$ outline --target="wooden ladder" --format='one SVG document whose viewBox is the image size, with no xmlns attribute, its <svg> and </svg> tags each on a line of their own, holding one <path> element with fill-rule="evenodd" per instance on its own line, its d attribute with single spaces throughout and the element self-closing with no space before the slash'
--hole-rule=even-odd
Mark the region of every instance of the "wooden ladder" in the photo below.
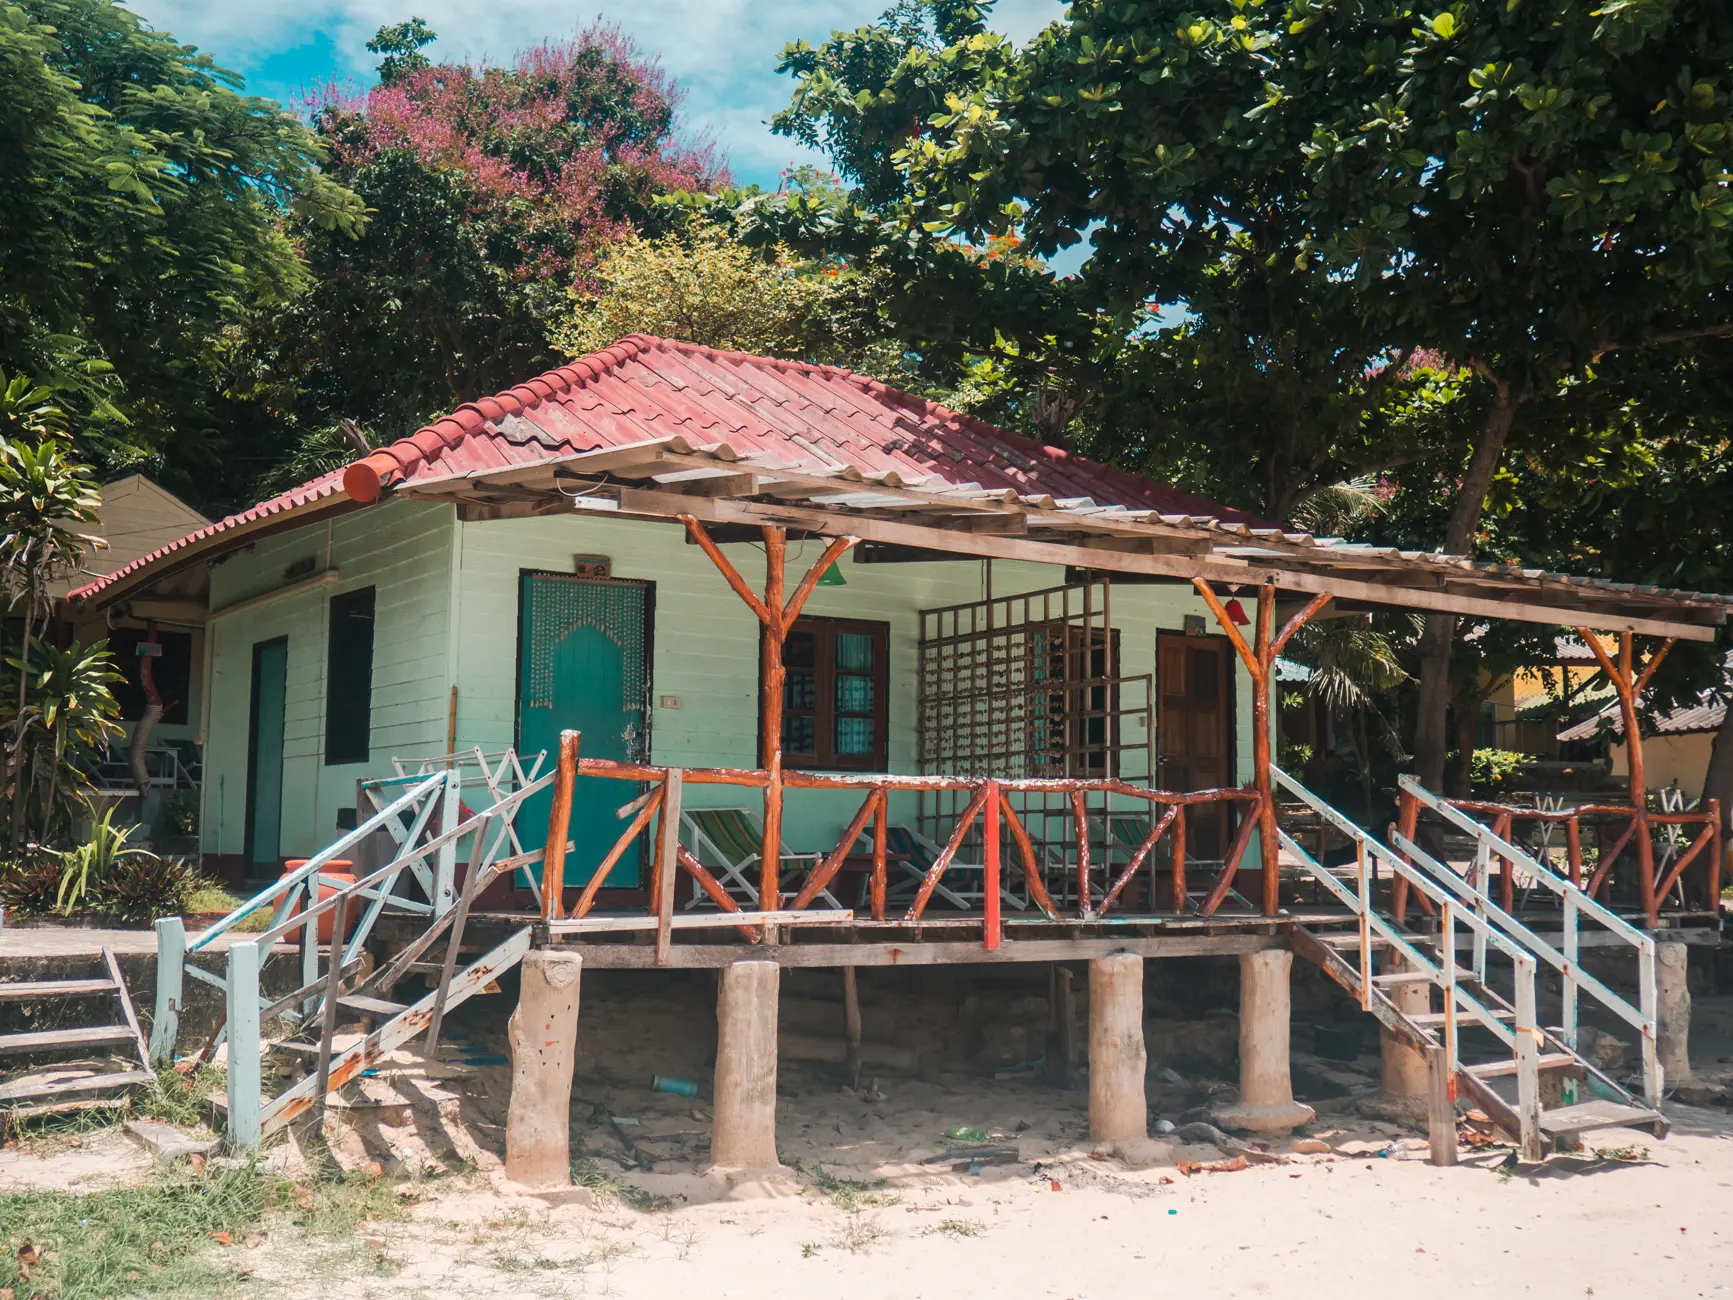
<svg viewBox="0 0 1733 1300">
<path fill-rule="evenodd" d="M 65 1003 L 112 998 L 118 1005 L 119 1021 L 0 1035 L 0 1056 L 44 1056 L 80 1053 L 87 1061 L 90 1049 L 110 1048 L 107 1058 L 129 1057 L 123 1069 L 44 1079 L 42 1075 L 84 1064 L 76 1060 L 63 1067 L 37 1065 L 13 1072 L 0 1086 L 0 1104 L 12 1118 L 121 1104 L 134 1086 L 155 1080 L 149 1052 L 124 976 L 113 952 L 105 947 L 99 955 L 103 973 L 91 978 L 0 982 L 0 1002 Z"/>
</svg>

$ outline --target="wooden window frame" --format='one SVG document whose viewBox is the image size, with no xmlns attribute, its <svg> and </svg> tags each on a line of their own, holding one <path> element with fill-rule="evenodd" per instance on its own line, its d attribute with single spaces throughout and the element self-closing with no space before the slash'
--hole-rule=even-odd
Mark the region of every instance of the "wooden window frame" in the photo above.
<svg viewBox="0 0 1733 1300">
<path fill-rule="evenodd" d="M 890 623 L 882 621 L 802 615 L 791 627 L 788 633 L 813 632 L 819 637 L 815 665 L 815 735 L 819 751 L 813 755 L 794 754 L 784 749 L 783 767 L 809 771 L 882 772 L 888 771 L 889 661 Z M 857 756 L 838 755 L 834 751 L 835 719 L 835 646 L 838 633 L 871 635 L 874 643 L 874 714 L 875 742 L 871 754 Z M 759 753 L 760 766 L 768 765 L 769 754 Z M 763 737 L 761 691 L 759 736 Z M 806 710 L 790 710 L 785 702 L 784 716 Z"/>
<path fill-rule="evenodd" d="M 376 586 L 367 586 L 330 596 L 327 609 L 324 749 L 323 762 L 326 767 L 369 762 L 371 757 L 371 697 L 373 672 L 377 646 L 378 599 Z M 336 688 L 340 648 L 348 648 L 337 633 L 339 609 L 346 610 L 362 596 L 367 597 L 370 608 L 364 681 L 340 695 Z M 335 741 L 356 739 L 360 742 L 349 748 L 339 748 Z"/>
</svg>

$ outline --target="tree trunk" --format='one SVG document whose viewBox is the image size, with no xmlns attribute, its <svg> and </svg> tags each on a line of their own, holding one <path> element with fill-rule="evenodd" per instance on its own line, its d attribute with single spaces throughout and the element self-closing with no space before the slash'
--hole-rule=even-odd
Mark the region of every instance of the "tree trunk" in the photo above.
<svg viewBox="0 0 1733 1300">
<path fill-rule="evenodd" d="M 1715 736 L 1705 775 L 1702 798 L 1705 802 L 1711 798 L 1719 800 L 1722 820 L 1722 834 L 1725 839 L 1733 830 L 1733 700 L 1730 701 L 1722 722 Z"/>
<path fill-rule="evenodd" d="M 1455 787 L 1452 793 L 1460 797 L 1470 797 L 1472 790 L 1472 763 L 1478 732 L 1478 699 L 1465 689 L 1457 695 L 1455 702 L 1458 760 Z"/>
<path fill-rule="evenodd" d="M 1449 674 L 1456 619 L 1452 614 L 1427 615 L 1420 643 L 1420 666 L 1415 733 L 1415 764 L 1420 782 L 1434 791 L 1442 790 L 1448 741 L 1447 716 L 1451 693 Z M 1473 540 L 1521 398 L 1507 381 L 1494 380 L 1495 401 L 1488 413 L 1454 502 L 1444 542 L 1445 553 L 1466 556 L 1473 552 Z"/>
</svg>

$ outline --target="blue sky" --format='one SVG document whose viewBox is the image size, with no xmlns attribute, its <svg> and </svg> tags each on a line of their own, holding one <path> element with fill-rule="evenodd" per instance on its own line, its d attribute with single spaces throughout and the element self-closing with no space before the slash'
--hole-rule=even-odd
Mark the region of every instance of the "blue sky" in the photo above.
<svg viewBox="0 0 1733 1300">
<path fill-rule="evenodd" d="M 594 9 L 544 0 L 181 0 L 132 0 L 131 7 L 155 27 L 211 53 L 218 63 L 245 75 L 250 92 L 287 100 L 332 78 L 368 85 L 377 59 L 365 50 L 365 42 L 379 26 L 419 14 L 441 35 L 429 54 L 447 60 L 503 62 L 521 47 L 568 34 L 599 16 L 623 29 L 680 81 L 686 92 L 684 115 L 687 127 L 710 132 L 739 180 L 774 187 L 779 171 L 793 161 L 817 161 L 790 141 L 772 136 L 764 122 L 787 101 L 792 82 L 774 73 L 778 50 L 799 37 L 817 43 L 833 29 L 849 29 L 873 20 L 890 0 L 640 0 Z M 1021 43 L 1063 12 L 1059 0 L 1000 0 L 992 25 Z"/>
</svg>

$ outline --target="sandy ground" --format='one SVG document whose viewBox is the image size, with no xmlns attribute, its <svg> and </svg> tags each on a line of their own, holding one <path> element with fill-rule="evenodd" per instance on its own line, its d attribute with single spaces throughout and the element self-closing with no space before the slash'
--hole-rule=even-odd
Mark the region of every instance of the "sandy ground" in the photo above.
<svg viewBox="0 0 1733 1300">
<path fill-rule="evenodd" d="M 949 999 L 936 985 L 911 986 L 900 1003 L 865 985 L 867 1039 L 920 1045 L 916 1065 L 869 1067 L 859 1089 L 844 1088 L 838 1065 L 785 1059 L 779 1072 L 779 1151 L 800 1173 L 780 1185 L 731 1189 L 706 1174 L 714 996 L 703 983 L 661 984 L 656 998 L 617 996 L 617 985 L 586 984 L 573 1112 L 573 1156 L 588 1187 L 544 1197 L 505 1185 L 500 1168 L 509 1085 L 502 1024 L 510 998 L 480 998 L 463 1008 L 436 1060 L 403 1051 L 346 1093 L 319 1133 L 305 1131 L 271 1158 L 286 1163 L 321 1145 L 351 1169 L 378 1160 L 403 1193 L 403 1217 L 365 1222 L 348 1242 L 320 1242 L 279 1223 L 256 1250 L 231 1245 L 235 1294 L 280 1297 L 606 1296 L 842 1300 L 992 1297 L 1345 1296 L 1685 1297 L 1733 1291 L 1725 1208 L 1733 1199 L 1733 1113 L 1720 1089 L 1733 1068 L 1733 998 L 1700 998 L 1693 1045 L 1702 1077 L 1693 1098 L 1723 1097 L 1720 1106 L 1669 1105 L 1675 1132 L 1665 1141 L 1617 1129 L 1589 1136 L 1590 1151 L 1536 1168 L 1502 1169 L 1508 1148 L 1467 1149 L 1458 1168 L 1431 1168 L 1417 1130 L 1375 1118 L 1376 1050 L 1346 1064 L 1309 1055 L 1310 1026 L 1296 1025 L 1295 1068 L 1321 1112 L 1306 1142 L 1285 1137 L 1255 1146 L 1189 1128 L 1228 1085 L 1181 1048 L 1231 1036 L 1232 1019 L 1216 1016 L 1152 1036 L 1151 1119 L 1176 1125 L 1174 1160 L 1250 1162 L 1224 1172 L 1129 1168 L 1088 1143 L 1084 1088 L 1056 1089 L 1014 1065 L 1034 1045 L 1036 1004 L 1015 988 Z M 111 1132 L 50 1153 L 0 1151 L 0 1189 L 54 1186 L 86 1190 L 147 1175 L 148 1162 Z M 784 1032 L 817 1034 L 834 1010 L 818 985 L 785 988 Z M 947 1128 L 982 1129 L 1008 1163 L 972 1162 Z M 692 1099 L 651 1090 L 652 1072 L 700 1081 Z"/>
<path fill-rule="evenodd" d="M 1436 1169 L 1414 1158 L 1316 1156 L 1229 1173 L 1130 1172 L 1088 1157 L 976 1176 L 893 1176 L 875 1204 L 849 1213 L 818 1194 L 741 1202 L 711 1201 L 644 1213 L 610 1202 L 550 1207 L 537 1198 L 427 1184 L 410 1220 L 371 1229 L 371 1277 L 346 1270 L 343 1293 L 356 1296 L 528 1295 L 877 1300 L 968 1297 L 1327 1296 L 1398 1293 L 1407 1300 L 1480 1295 L 1678 1297 L 1720 1294 L 1733 1287 L 1725 1208 L 1733 1187 L 1733 1127 L 1725 1114 L 1679 1108 L 1675 1135 L 1664 1143 L 1614 1130 L 1598 1142 L 1652 1146 L 1648 1162 L 1558 1159 L 1539 1171 L 1501 1175 L 1491 1153 L 1454 1169 Z M 333 1294 L 329 1271 L 308 1272 L 292 1244 L 272 1245 L 253 1254 L 251 1285 L 262 1294 L 312 1297 Z M 682 1179 L 639 1179 L 671 1191 Z"/>
<path fill-rule="evenodd" d="M 1134 1170 L 1090 1148 L 1084 1090 L 957 1069 L 950 1009 L 930 989 L 899 1005 L 867 997 L 867 1042 L 894 1020 L 898 1041 L 930 1044 L 919 1071 L 870 1070 L 859 1091 L 843 1087 L 835 1065 L 784 1060 L 779 1077 L 779 1151 L 802 1172 L 794 1187 L 728 1189 L 703 1174 L 708 1138 L 707 1086 L 692 1100 L 649 1090 L 651 1069 L 702 1081 L 713 1042 L 707 989 L 699 986 L 654 999 L 586 999 L 574 1104 L 574 1155 L 590 1176 L 666 1200 L 653 1210 L 613 1192 L 578 1191 L 563 1205 L 510 1188 L 498 1172 L 509 1077 L 497 1017 L 475 1009 L 436 1063 L 410 1057 L 366 1082 L 342 1125 L 325 1130 L 345 1164 L 369 1157 L 420 1172 L 409 1219 L 370 1230 L 370 1277 L 346 1271 L 347 1293 L 366 1296 L 533 1295 L 873 1300 L 1014 1295 L 1070 1298 L 1166 1295 L 1321 1297 L 1397 1288 L 1405 1300 L 1473 1295 L 1684 1297 L 1733 1290 L 1725 1208 L 1733 1199 L 1733 1111 L 1675 1104 L 1669 1140 L 1616 1129 L 1589 1136 L 1589 1151 L 1534 1169 L 1503 1170 L 1508 1148 L 1467 1149 L 1457 1169 L 1431 1168 L 1418 1131 L 1372 1117 L 1378 1058 L 1332 1065 L 1295 1048 L 1298 1072 L 1331 1091 L 1309 1133 L 1330 1150 L 1296 1152 L 1293 1139 L 1269 1141 L 1243 1170 L 1185 1173 L 1173 1166 Z M 1194 1124 L 1221 1083 L 1151 1063 L 1151 1116 Z M 330 1274 L 308 1274 L 290 1242 L 258 1251 L 253 1283 L 272 1296 L 330 1295 Z M 1697 1046 L 1705 1085 L 1733 1072 L 1733 998 L 1699 999 Z M 986 1131 L 991 1146 L 1015 1148 L 1016 1164 L 938 1160 L 962 1146 L 945 1131 L 963 1125 Z M 1209 1144 L 1193 1129 L 1175 1159 L 1229 1161 L 1243 1146 Z M 784 1033 L 819 1027 L 799 1018 L 808 988 L 785 990 Z M 626 1172 L 625 1140 L 635 1145 L 651 1169 Z M 1014 1058 L 1027 1043 L 1001 1026 L 1003 1054 Z M 966 1001 L 959 1020 L 994 1009 Z M 996 1008 L 1015 1023 L 1016 997 Z"/>
</svg>

